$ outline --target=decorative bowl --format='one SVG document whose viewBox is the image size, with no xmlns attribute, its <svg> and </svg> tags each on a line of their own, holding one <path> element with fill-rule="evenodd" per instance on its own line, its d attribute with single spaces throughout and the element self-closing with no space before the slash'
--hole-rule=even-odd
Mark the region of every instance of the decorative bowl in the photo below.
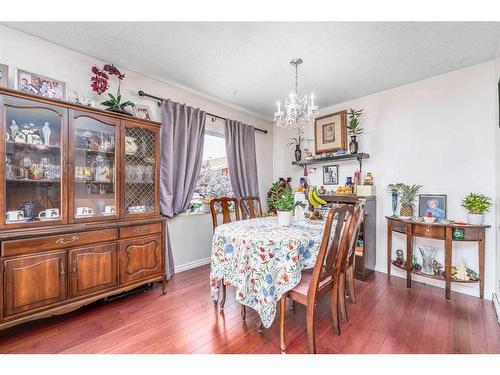
<svg viewBox="0 0 500 375">
<path fill-rule="evenodd" d="M 425 217 L 423 218 L 425 222 L 431 224 L 429 223 L 433 223 L 435 222 L 435 218 L 431 217 Z"/>
</svg>

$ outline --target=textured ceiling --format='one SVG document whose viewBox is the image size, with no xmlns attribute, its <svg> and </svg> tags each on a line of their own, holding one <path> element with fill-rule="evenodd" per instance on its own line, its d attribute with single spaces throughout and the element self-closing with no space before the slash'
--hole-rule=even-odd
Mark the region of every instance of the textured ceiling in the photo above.
<svg viewBox="0 0 500 375">
<path fill-rule="evenodd" d="M 300 23 L 276 22 L 268 23 L 178 22 L 148 22 L 124 23 L 120 22 L 86 23 L 21 22 L 3 24 L 74 50 L 144 74 L 188 87 L 265 116 L 273 115 L 275 101 L 283 100 L 293 87 L 294 77 L 289 61 L 297 56 L 304 59 L 299 78 L 300 91 L 307 92 L 314 91 L 320 108 L 485 61 L 500 56 L 500 23 L 437 23 L 421 22 L 364 23 L 356 22 Z"/>
</svg>

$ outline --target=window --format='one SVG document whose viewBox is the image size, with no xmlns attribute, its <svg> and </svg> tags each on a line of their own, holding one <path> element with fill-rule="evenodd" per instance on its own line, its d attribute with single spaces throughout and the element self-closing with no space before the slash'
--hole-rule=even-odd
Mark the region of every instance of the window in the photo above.
<svg viewBox="0 0 500 375">
<path fill-rule="evenodd" d="M 208 204 L 210 199 L 225 196 L 233 196 L 229 173 L 225 144 L 224 131 L 224 121 L 219 119 L 213 121 L 213 117 L 207 116 L 206 126 L 204 140 L 203 159 L 199 178 L 191 203 L 188 213 L 209 212 Z"/>
</svg>

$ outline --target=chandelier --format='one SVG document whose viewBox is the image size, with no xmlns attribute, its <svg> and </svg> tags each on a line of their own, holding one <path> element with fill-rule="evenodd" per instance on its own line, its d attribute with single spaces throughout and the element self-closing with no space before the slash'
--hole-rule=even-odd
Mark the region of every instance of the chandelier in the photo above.
<svg viewBox="0 0 500 375">
<path fill-rule="evenodd" d="M 291 92 L 289 96 L 285 100 L 285 106 L 284 111 L 281 111 L 281 105 L 279 101 L 277 103 L 277 112 L 274 113 L 274 122 L 276 126 L 293 130 L 302 131 L 307 126 L 313 123 L 315 114 L 318 112 L 318 107 L 314 103 L 314 96 L 312 93 L 309 97 L 305 94 L 299 94 L 298 89 L 298 66 L 304 62 L 301 58 L 298 58 L 290 61 L 290 64 L 295 67 L 295 93 Z"/>
</svg>

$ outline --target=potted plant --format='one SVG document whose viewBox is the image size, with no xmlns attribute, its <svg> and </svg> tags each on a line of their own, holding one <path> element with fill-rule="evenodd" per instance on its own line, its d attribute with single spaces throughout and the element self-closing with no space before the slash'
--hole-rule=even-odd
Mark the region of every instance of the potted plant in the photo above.
<svg viewBox="0 0 500 375">
<path fill-rule="evenodd" d="M 292 221 L 293 211 L 296 207 L 305 207 L 305 204 L 299 201 L 295 202 L 294 195 L 291 188 L 286 188 L 281 190 L 280 194 L 273 194 L 271 200 L 272 206 L 276 208 L 277 212 L 278 221 L 279 225 L 283 226 L 287 226 L 291 225 Z M 271 190 L 275 188 L 278 189 L 276 182 Z"/>
<path fill-rule="evenodd" d="M 296 161 L 300 161 L 302 156 L 301 147 L 301 146 L 305 141 L 309 142 L 310 140 L 303 138 L 303 134 L 300 130 L 297 135 L 297 137 L 291 138 L 287 145 L 287 147 L 295 146 L 295 153 L 294 151 L 295 159 Z"/>
<path fill-rule="evenodd" d="M 125 74 L 122 74 L 113 64 L 105 64 L 102 70 L 96 66 L 92 66 L 92 72 L 94 75 L 91 79 L 91 89 L 99 94 L 99 95 L 107 91 L 109 87 L 109 77 L 115 75 L 118 80 L 118 87 L 116 96 L 109 93 L 108 94 L 109 99 L 99 104 L 106 106 L 107 110 L 132 116 L 134 116 L 126 110 L 126 107 L 132 107 L 135 105 L 130 101 L 126 101 L 122 102 L 121 91 L 121 81 L 125 78 Z"/>
<path fill-rule="evenodd" d="M 364 132 L 364 129 L 360 127 L 360 118 L 362 114 L 363 109 L 358 110 L 350 109 L 349 116 L 349 122 L 347 126 L 348 133 L 351 138 L 349 145 L 349 153 L 353 154 L 357 153 L 359 145 L 356 139 L 360 135 Z"/>
<path fill-rule="evenodd" d="M 422 187 L 422 185 L 407 185 L 402 183 L 398 183 L 399 187 L 398 192 L 401 198 L 400 217 L 409 218 L 413 216 L 414 210 L 414 202 L 419 191 Z"/>
<path fill-rule="evenodd" d="M 463 198 L 461 206 L 466 209 L 468 213 L 467 215 L 468 223 L 475 225 L 481 225 L 484 220 L 484 214 L 489 211 L 489 209 L 492 204 L 491 199 L 481 194 L 470 193 L 464 198 Z"/>
</svg>

